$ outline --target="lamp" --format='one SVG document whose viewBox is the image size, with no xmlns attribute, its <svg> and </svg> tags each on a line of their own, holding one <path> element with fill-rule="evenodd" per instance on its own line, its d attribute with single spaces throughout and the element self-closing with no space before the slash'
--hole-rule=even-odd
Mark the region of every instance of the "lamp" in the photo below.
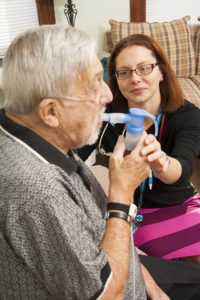
<svg viewBox="0 0 200 300">
<path fill-rule="evenodd" d="M 64 10 L 65 15 L 69 24 L 73 27 L 75 26 L 75 21 L 77 13 L 77 9 L 74 7 L 76 7 L 75 4 L 72 3 L 72 0 L 68 0 L 68 3 L 66 4 L 65 5 L 66 8 Z"/>
</svg>

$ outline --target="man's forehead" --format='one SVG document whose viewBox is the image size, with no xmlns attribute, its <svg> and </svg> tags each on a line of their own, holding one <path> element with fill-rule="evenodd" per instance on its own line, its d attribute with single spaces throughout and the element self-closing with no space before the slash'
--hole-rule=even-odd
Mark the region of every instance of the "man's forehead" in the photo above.
<svg viewBox="0 0 200 300">
<path fill-rule="evenodd" d="M 95 57 L 94 58 L 93 63 L 91 67 L 91 69 L 90 67 L 88 71 L 89 73 L 87 79 L 88 79 L 88 83 L 93 84 L 91 83 L 95 83 L 96 80 L 99 80 L 99 77 L 103 76 L 103 68 L 101 63 L 97 56 Z"/>
<path fill-rule="evenodd" d="M 89 89 L 92 89 L 93 87 L 99 79 L 99 77 L 102 77 L 103 75 L 103 68 L 101 63 L 97 56 L 95 55 L 92 62 L 91 66 L 80 72 L 80 76 L 77 82 L 76 83 L 74 88 L 82 88 L 86 91 L 85 92 Z"/>
<path fill-rule="evenodd" d="M 93 77 L 97 75 L 102 72 L 103 72 L 103 68 L 101 63 L 97 56 L 95 55 L 92 61 L 92 64 L 80 72 L 80 79 L 81 77 L 84 81 L 84 79 L 88 79 L 88 75 L 90 77 Z"/>
</svg>

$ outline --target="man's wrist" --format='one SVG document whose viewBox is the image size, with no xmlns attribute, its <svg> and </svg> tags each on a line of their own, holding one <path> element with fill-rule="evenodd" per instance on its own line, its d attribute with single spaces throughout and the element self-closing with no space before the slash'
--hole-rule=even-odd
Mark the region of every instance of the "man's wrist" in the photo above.
<svg viewBox="0 0 200 300">
<path fill-rule="evenodd" d="M 109 202 L 107 206 L 107 210 L 108 210 L 106 214 L 106 219 L 110 218 L 111 217 L 118 217 L 123 219 L 130 223 L 131 223 L 134 221 L 137 214 L 137 206 L 134 204 L 127 205 L 123 203 L 113 202 Z M 123 216 L 121 216 L 122 214 L 123 212 Z M 120 215 L 117 215 L 118 214 Z"/>
<path fill-rule="evenodd" d="M 122 203 L 126 205 L 129 205 L 133 203 L 133 195 L 134 191 L 132 190 L 131 192 L 127 192 L 127 190 L 124 190 L 120 188 L 116 188 L 114 189 L 109 189 L 109 193 L 108 198 L 109 198 L 109 202 L 117 202 Z M 123 198 L 123 202 L 122 200 Z"/>
</svg>

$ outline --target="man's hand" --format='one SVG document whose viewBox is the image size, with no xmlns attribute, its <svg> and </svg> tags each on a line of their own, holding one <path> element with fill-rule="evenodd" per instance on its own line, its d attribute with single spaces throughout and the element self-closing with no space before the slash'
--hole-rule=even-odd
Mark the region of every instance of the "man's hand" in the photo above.
<svg viewBox="0 0 200 300">
<path fill-rule="evenodd" d="M 156 283 L 146 268 L 141 263 L 141 268 L 144 281 L 145 285 L 146 292 L 148 296 L 151 300 L 170 300 L 170 299 L 160 288 Z"/>
<path fill-rule="evenodd" d="M 146 157 L 141 154 L 141 151 L 144 146 L 144 140 L 147 134 L 144 132 L 142 137 L 138 142 L 134 150 L 128 155 L 124 156 L 125 150 L 125 141 L 124 137 L 120 136 L 118 140 L 113 153 L 110 159 L 109 166 L 109 177 L 110 183 L 109 192 L 110 200 L 112 201 L 112 195 L 118 196 L 119 200 L 121 194 L 121 202 L 127 201 L 126 205 L 132 203 L 133 199 L 133 192 L 137 187 L 149 174 L 150 169 L 149 168 L 149 164 L 146 159 Z"/>
</svg>

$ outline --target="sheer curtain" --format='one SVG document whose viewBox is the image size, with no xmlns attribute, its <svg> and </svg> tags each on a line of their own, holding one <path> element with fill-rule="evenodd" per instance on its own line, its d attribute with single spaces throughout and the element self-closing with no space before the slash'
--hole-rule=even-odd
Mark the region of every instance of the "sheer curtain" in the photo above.
<svg viewBox="0 0 200 300">
<path fill-rule="evenodd" d="M 8 46 L 15 36 L 27 29 L 34 27 L 39 26 L 38 19 L 37 9 L 35 0 L 0 0 L 0 59 L 3 57 Z"/>
<path fill-rule="evenodd" d="M 188 15 L 191 17 L 189 23 L 193 24 L 198 23 L 198 18 L 200 15 L 200 0 L 146 0 L 146 21 L 149 22 L 159 22 L 170 21 L 181 18 Z"/>
</svg>

